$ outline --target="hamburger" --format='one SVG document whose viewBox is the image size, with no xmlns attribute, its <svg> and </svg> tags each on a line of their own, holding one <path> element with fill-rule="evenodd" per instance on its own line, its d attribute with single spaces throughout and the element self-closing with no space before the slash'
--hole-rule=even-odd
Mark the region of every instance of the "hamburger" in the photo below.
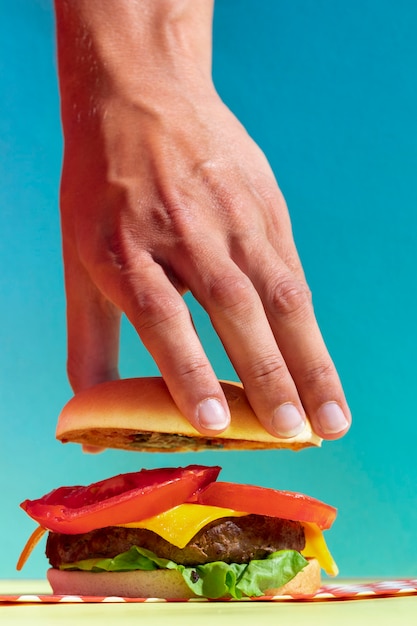
<svg viewBox="0 0 417 626">
<path fill-rule="evenodd" d="M 215 466 L 191 465 L 186 467 L 153 469 L 118 475 L 87 486 L 60 487 L 38 499 L 23 501 L 20 507 L 37 522 L 38 526 L 22 552 L 17 568 L 21 568 L 42 535 L 47 532 L 46 555 L 51 566 L 47 573 L 53 592 L 58 595 L 111 596 L 144 598 L 187 599 L 197 597 L 216 599 L 236 599 L 283 595 L 306 596 L 316 593 L 321 584 L 321 568 L 329 575 L 337 575 L 337 567 L 324 541 L 323 531 L 330 528 L 336 516 L 336 508 L 302 494 L 249 485 L 217 481 L 221 467 Z"/>
<path fill-rule="evenodd" d="M 57 439 L 64 443 L 73 442 L 89 446 L 151 452 L 177 452 L 211 450 L 289 449 L 296 450 L 311 446 L 320 446 L 322 440 L 314 433 L 308 420 L 303 431 L 294 437 L 284 439 L 273 436 L 262 427 L 252 409 L 240 384 L 231 382 L 221 382 L 231 413 L 231 424 L 225 431 L 213 437 L 199 433 L 181 413 L 175 404 L 162 378 L 157 377 L 116 380 L 102 383 L 77 393 L 64 407 L 59 417 L 56 432 Z"/>
</svg>

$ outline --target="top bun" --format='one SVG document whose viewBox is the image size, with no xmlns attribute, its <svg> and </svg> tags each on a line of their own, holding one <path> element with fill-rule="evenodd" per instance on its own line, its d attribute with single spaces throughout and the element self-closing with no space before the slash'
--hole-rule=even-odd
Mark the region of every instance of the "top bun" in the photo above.
<svg viewBox="0 0 417 626">
<path fill-rule="evenodd" d="M 201 435 L 181 413 L 174 402 L 163 379 L 158 377 L 114 380 L 102 383 L 78 393 L 65 405 L 58 419 L 56 438 L 64 443 L 71 442 L 98 447 L 153 452 L 178 452 L 221 449 L 230 450 L 286 448 L 296 450 L 311 446 L 320 446 L 322 441 L 312 430 L 308 420 L 302 433 L 287 439 L 277 438 L 268 433 L 259 422 L 246 397 L 242 385 L 231 382 L 221 382 L 231 413 L 231 424 L 225 431 L 215 436 Z"/>
</svg>

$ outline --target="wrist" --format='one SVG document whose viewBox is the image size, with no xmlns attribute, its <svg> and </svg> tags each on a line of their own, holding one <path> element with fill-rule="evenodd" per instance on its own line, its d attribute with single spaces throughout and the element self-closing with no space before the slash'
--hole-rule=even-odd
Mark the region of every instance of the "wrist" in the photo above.
<svg viewBox="0 0 417 626">
<path fill-rule="evenodd" d="M 59 72 L 62 103 L 65 109 L 65 101 L 88 102 L 114 96 L 139 98 L 148 95 L 187 89 L 196 90 L 211 83 L 211 42 L 213 0 L 115 0 L 55 0 Z"/>
</svg>

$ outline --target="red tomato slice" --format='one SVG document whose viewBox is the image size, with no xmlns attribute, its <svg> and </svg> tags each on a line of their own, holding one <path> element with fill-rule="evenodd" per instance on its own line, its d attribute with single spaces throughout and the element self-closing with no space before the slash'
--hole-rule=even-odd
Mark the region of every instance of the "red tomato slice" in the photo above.
<svg viewBox="0 0 417 626">
<path fill-rule="evenodd" d="M 302 494 L 286 491 L 280 491 L 272 489 L 249 485 L 224 482 L 213 482 L 194 496 L 194 500 L 200 504 L 222 507 L 253 514 L 257 514 L 291 520 L 314 523 L 321 529 L 329 529 L 338 513 L 335 508 L 320 501 Z"/>
<path fill-rule="evenodd" d="M 187 467 L 144 470 L 133 473 L 122 474 L 87 486 L 61 487 L 36 500 L 26 500 L 20 505 L 26 513 L 46 529 L 56 532 L 70 534 L 84 533 L 99 528 L 141 520 L 156 515 L 185 502 L 199 489 L 216 480 L 221 468 L 216 466 L 212 467 L 191 465 Z"/>
</svg>

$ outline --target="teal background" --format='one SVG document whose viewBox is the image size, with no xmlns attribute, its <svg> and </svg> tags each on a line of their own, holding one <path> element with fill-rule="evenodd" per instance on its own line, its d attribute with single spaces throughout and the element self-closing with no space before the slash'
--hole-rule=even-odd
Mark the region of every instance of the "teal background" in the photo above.
<svg viewBox="0 0 417 626">
<path fill-rule="evenodd" d="M 290 208 L 296 240 L 313 294 L 317 316 L 344 383 L 355 424 L 345 439 L 302 452 L 202 453 L 198 455 L 152 455 L 111 451 L 98 456 L 82 455 L 77 446 L 59 444 L 53 437 L 57 415 L 71 393 L 65 375 L 65 312 L 57 203 L 62 149 L 55 57 L 52 2 L 48 0 L 0 1 L 0 409 L 1 577 L 43 577 L 46 565 L 42 547 L 34 553 L 21 575 L 15 572 L 15 562 L 34 524 L 17 506 L 24 499 L 37 497 L 62 484 L 88 483 L 116 473 L 150 467 L 198 462 L 223 465 L 222 479 L 302 491 L 338 506 L 340 515 L 327 537 L 343 576 L 395 577 L 417 575 L 416 414 L 416 295 L 417 37 L 417 4 L 411 0 L 290 1 L 216 0 L 214 74 L 220 93 L 267 154 Z M 156 374 L 155 366 L 128 325 L 123 324 L 121 368 L 123 376 Z M 206 349 L 220 378 L 236 378 L 204 314 L 187 295 Z"/>
</svg>

